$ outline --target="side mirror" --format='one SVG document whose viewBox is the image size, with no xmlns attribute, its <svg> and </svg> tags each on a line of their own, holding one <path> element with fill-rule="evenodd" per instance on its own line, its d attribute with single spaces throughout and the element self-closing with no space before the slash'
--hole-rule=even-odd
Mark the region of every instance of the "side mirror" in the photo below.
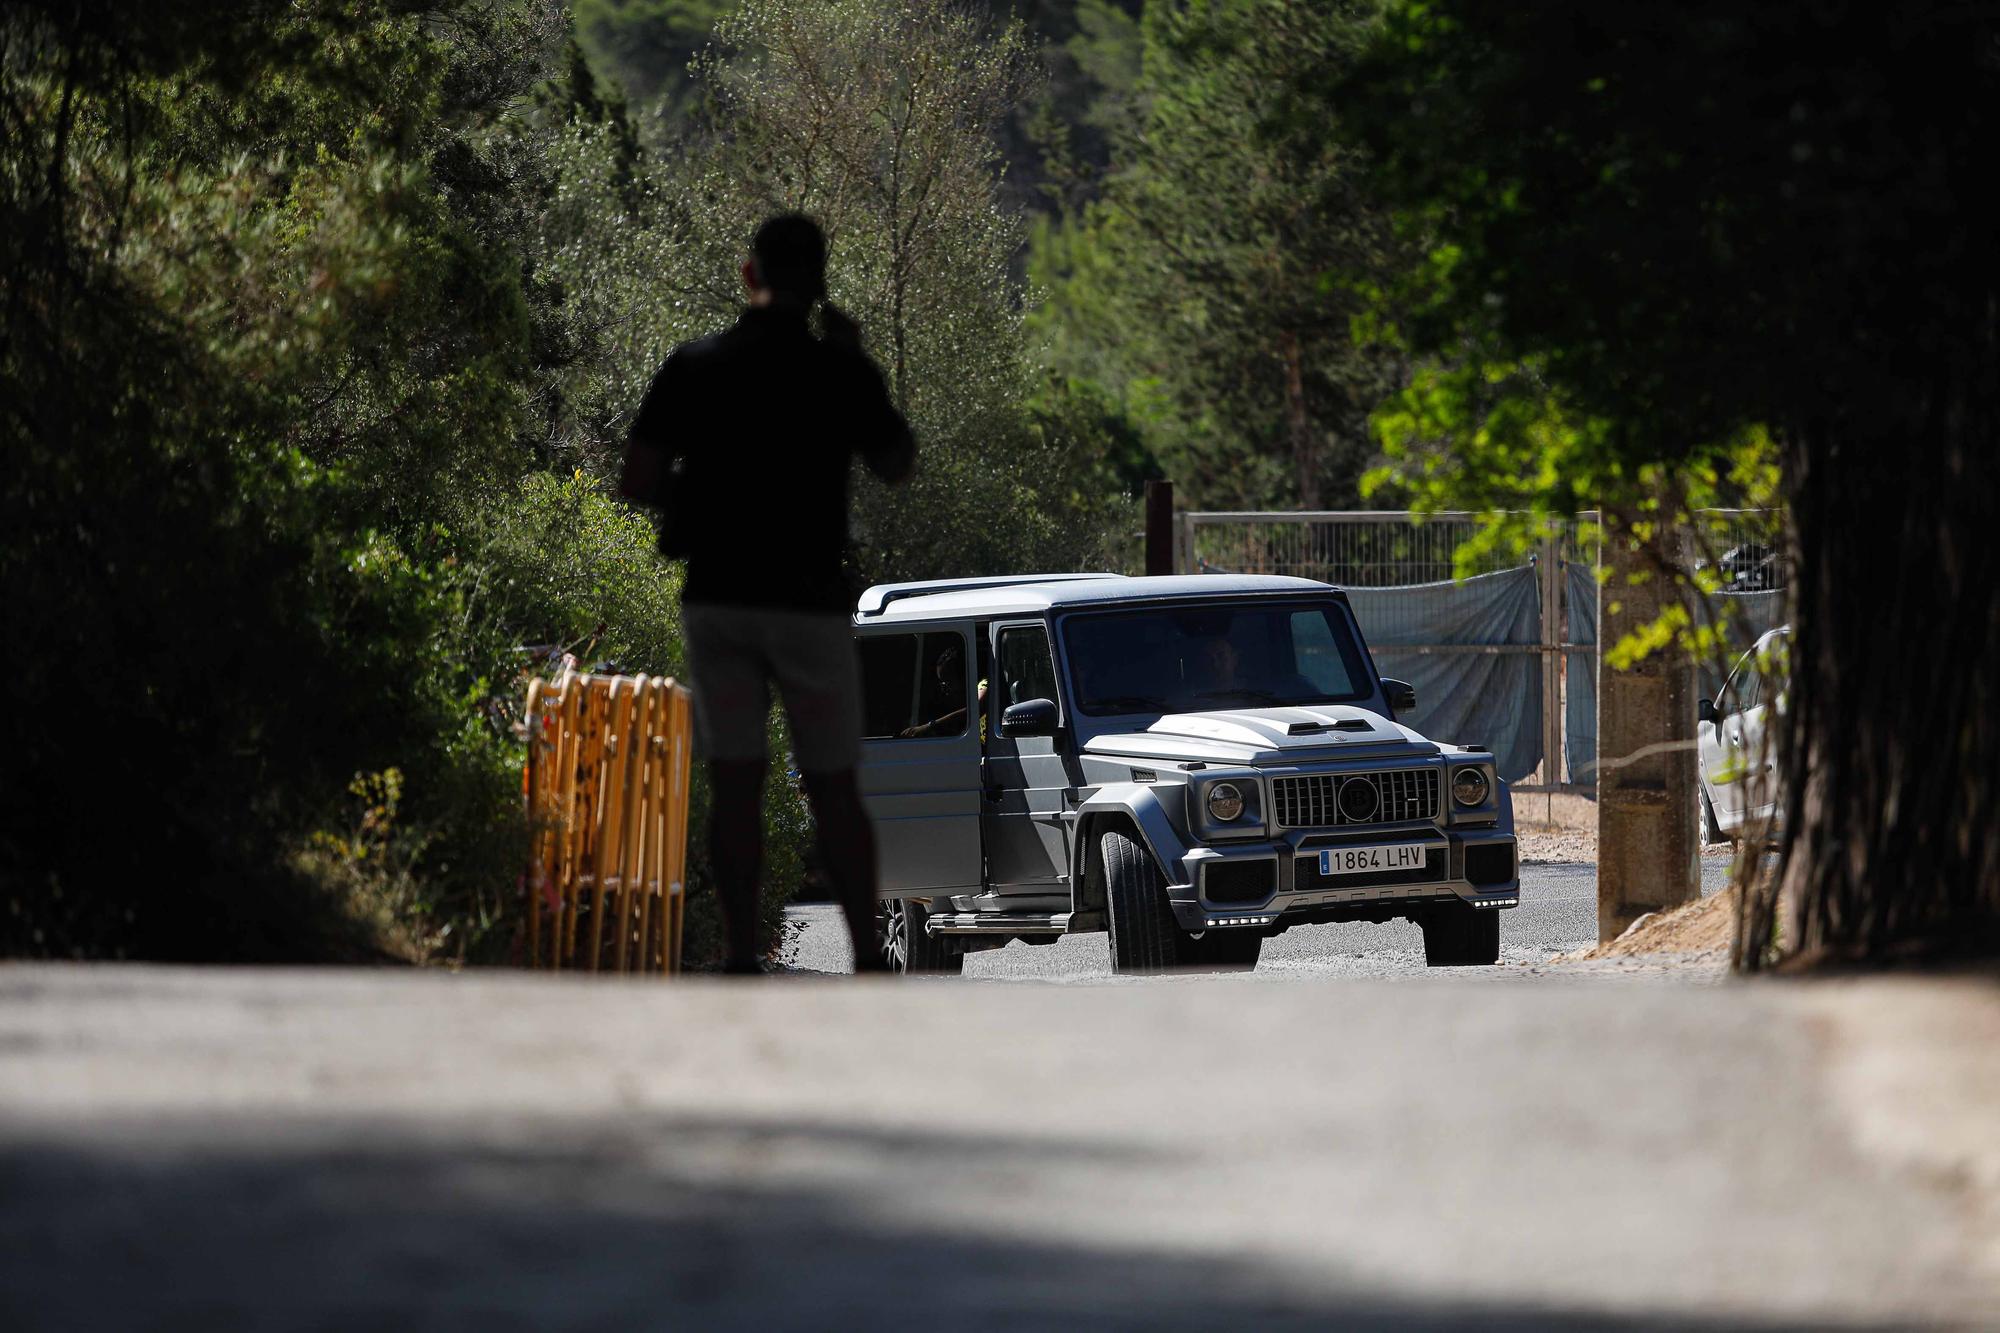
<svg viewBox="0 0 2000 1333">
<path fill-rule="evenodd" d="M 1697 711 L 1697 719 L 1699 723 L 1718 724 L 1720 720 L 1720 716 L 1714 701 L 1706 696 L 1698 700 Z"/>
<path fill-rule="evenodd" d="M 1008 738 L 1051 736 L 1058 730 L 1059 713 L 1057 706 L 1052 700 L 1039 698 L 1022 701 L 1005 709 L 1001 717 L 1000 734 Z"/>
<path fill-rule="evenodd" d="M 1392 715 L 1414 711 L 1417 705 L 1416 693 L 1412 685 L 1405 681 L 1384 677 L 1382 683 L 1385 698 Z"/>
</svg>

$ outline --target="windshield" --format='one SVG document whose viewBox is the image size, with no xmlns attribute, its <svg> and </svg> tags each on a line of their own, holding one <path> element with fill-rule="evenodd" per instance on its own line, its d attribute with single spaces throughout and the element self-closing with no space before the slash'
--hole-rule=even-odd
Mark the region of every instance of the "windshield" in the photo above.
<svg viewBox="0 0 2000 1333">
<path fill-rule="evenodd" d="M 1193 712 L 1233 707 L 1307 705 L 1358 701 L 1372 694 L 1371 680 L 1344 613 L 1337 604 L 1294 604 L 1178 607 L 1069 616 L 1062 630 L 1076 706 L 1087 715 Z"/>
</svg>

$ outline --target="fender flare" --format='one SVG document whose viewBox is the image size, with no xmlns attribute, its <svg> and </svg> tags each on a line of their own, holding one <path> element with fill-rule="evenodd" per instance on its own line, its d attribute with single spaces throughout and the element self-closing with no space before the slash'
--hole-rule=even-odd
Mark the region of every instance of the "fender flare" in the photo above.
<svg viewBox="0 0 2000 1333">
<path fill-rule="evenodd" d="M 1100 787 L 1077 806 L 1078 837 L 1072 841 L 1072 884 L 1080 889 L 1085 883 L 1095 840 L 1082 835 L 1099 815 L 1121 816 L 1134 826 L 1168 883 L 1170 895 L 1192 883 L 1184 862 L 1189 849 L 1173 823 L 1154 786 L 1136 783 L 1118 783 Z"/>
</svg>

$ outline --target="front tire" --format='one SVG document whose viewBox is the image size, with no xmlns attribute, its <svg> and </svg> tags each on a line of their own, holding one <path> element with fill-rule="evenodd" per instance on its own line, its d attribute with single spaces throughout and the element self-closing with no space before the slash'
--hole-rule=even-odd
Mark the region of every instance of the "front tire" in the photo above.
<svg viewBox="0 0 2000 1333">
<path fill-rule="evenodd" d="M 1705 844 L 1714 845 L 1730 841 L 1730 836 L 1720 829 L 1710 797 L 1704 787 L 1701 792 L 1702 833 Z"/>
<path fill-rule="evenodd" d="M 1167 897 L 1165 880 L 1148 851 L 1127 834 L 1115 831 L 1104 833 L 1100 844 L 1106 880 L 1108 928 L 1112 968 L 1117 973 L 1157 972 L 1182 964 L 1182 944 L 1187 941 L 1178 928 Z"/>
<path fill-rule="evenodd" d="M 878 944 L 883 961 L 892 972 L 957 974 L 962 971 L 964 953 L 946 940 L 927 932 L 928 910 L 922 902 L 906 899 L 893 899 L 879 903 L 877 917 Z"/>
<path fill-rule="evenodd" d="M 1489 966 L 1497 963 L 1499 956 L 1499 915 L 1496 909 L 1479 910 L 1463 903 L 1454 903 L 1433 909 L 1420 920 L 1427 967 L 1460 966 Z"/>
</svg>

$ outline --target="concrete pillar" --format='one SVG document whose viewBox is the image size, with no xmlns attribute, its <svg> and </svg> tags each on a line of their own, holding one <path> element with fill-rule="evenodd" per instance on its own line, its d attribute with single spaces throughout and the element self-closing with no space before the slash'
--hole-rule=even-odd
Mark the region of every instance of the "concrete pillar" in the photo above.
<svg viewBox="0 0 2000 1333">
<path fill-rule="evenodd" d="M 1608 512 L 1603 550 L 1610 577 L 1600 587 L 1598 682 L 1598 931 L 1600 942 L 1614 939 L 1641 915 L 1678 906 L 1698 898 L 1697 757 L 1693 748 L 1696 702 L 1693 662 L 1686 652 L 1671 645 L 1620 671 L 1606 662 L 1611 650 L 1629 631 L 1652 623 L 1678 599 L 1672 572 L 1680 559 L 1678 534 L 1670 530 L 1639 543 Z"/>
</svg>

